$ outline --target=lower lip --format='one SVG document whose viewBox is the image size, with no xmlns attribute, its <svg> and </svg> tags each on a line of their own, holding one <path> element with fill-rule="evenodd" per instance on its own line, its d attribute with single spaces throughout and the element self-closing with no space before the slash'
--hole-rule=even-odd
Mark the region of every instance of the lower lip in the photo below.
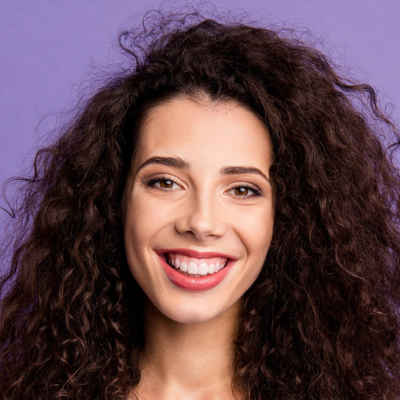
<svg viewBox="0 0 400 400">
<path fill-rule="evenodd" d="M 227 275 L 234 264 L 235 260 L 228 261 L 226 266 L 222 269 L 216 273 L 209 275 L 201 277 L 191 277 L 183 274 L 179 272 L 174 268 L 169 265 L 166 261 L 164 255 L 158 255 L 162 266 L 167 275 L 171 282 L 180 288 L 186 290 L 195 292 L 208 290 L 213 288 L 217 286 Z"/>
</svg>

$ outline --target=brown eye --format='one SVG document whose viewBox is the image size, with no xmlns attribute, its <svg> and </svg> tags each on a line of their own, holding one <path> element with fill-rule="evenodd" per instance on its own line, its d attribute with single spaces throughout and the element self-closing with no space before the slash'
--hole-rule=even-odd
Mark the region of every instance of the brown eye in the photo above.
<svg viewBox="0 0 400 400">
<path fill-rule="evenodd" d="M 181 188 L 181 186 L 171 178 L 165 177 L 161 177 L 157 178 L 148 180 L 147 179 L 143 179 L 143 183 L 147 186 L 152 188 L 156 188 L 162 190 L 168 191 L 173 189 L 177 189 Z"/>
<path fill-rule="evenodd" d="M 249 188 L 247 187 L 240 186 L 235 188 L 234 187 L 234 191 L 235 195 L 240 196 L 247 196 L 249 192 Z"/>
<path fill-rule="evenodd" d="M 263 194 L 261 190 L 252 186 L 242 185 L 238 185 L 240 186 L 233 187 L 230 191 L 235 198 L 240 198 L 244 200 L 256 197 L 260 197 Z"/>
<path fill-rule="evenodd" d="M 172 187 L 174 183 L 172 180 L 166 179 L 160 179 L 159 182 L 160 187 L 165 188 L 172 188 Z"/>
</svg>

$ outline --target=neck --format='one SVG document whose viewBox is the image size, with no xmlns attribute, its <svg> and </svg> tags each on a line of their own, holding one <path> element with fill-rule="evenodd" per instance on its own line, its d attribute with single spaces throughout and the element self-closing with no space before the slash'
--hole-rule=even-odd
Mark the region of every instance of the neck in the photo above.
<svg viewBox="0 0 400 400">
<path fill-rule="evenodd" d="M 143 398 L 182 399 L 233 399 L 231 384 L 234 371 L 234 339 L 236 331 L 240 307 L 239 303 L 212 320 L 195 324 L 187 324 L 173 321 L 160 312 L 150 301 L 146 299 L 145 306 L 145 327 L 146 349 L 141 362 L 142 379 L 135 393 L 139 395 L 143 394 Z"/>
</svg>

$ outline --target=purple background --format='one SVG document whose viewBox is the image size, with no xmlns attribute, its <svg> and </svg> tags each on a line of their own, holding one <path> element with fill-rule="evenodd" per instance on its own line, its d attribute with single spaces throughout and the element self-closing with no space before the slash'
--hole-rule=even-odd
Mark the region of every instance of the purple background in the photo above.
<svg viewBox="0 0 400 400">
<path fill-rule="evenodd" d="M 0 0 L 0 123 L 0 185 L 8 177 L 21 174 L 24 168 L 30 166 L 38 139 L 54 127 L 58 111 L 70 108 L 76 98 L 81 84 L 90 80 L 91 63 L 101 67 L 117 60 L 116 41 L 118 31 L 123 27 L 128 27 L 130 18 L 151 8 L 158 7 L 159 1 L 108 0 Z M 292 27 L 309 28 L 319 37 L 325 41 L 325 46 L 339 63 L 352 67 L 356 77 L 373 85 L 377 88 L 384 104 L 389 102 L 398 107 L 392 110 L 394 119 L 400 121 L 400 0 L 250 0 L 242 1 L 214 1 L 220 10 L 249 11 L 254 18 L 267 17 L 273 22 L 286 21 Z M 5 214 L 0 210 L 0 220 Z"/>
</svg>

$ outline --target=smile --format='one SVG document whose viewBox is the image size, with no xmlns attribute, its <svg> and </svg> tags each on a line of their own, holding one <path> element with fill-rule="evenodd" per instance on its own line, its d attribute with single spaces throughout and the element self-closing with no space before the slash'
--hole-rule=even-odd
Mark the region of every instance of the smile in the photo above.
<svg viewBox="0 0 400 400">
<path fill-rule="evenodd" d="M 167 263 L 184 274 L 189 276 L 196 277 L 204 276 L 209 275 L 216 273 L 225 267 L 228 260 L 227 258 L 216 257 L 212 258 L 200 258 L 189 257 L 181 254 L 167 253 L 165 255 Z"/>
<path fill-rule="evenodd" d="M 161 264 L 169 279 L 172 283 L 182 289 L 190 291 L 201 291 L 210 289 L 218 285 L 227 275 L 237 259 L 231 258 L 223 254 L 215 253 L 201 253 L 186 249 L 162 250 L 160 249 L 156 251 L 159 257 Z"/>
</svg>

